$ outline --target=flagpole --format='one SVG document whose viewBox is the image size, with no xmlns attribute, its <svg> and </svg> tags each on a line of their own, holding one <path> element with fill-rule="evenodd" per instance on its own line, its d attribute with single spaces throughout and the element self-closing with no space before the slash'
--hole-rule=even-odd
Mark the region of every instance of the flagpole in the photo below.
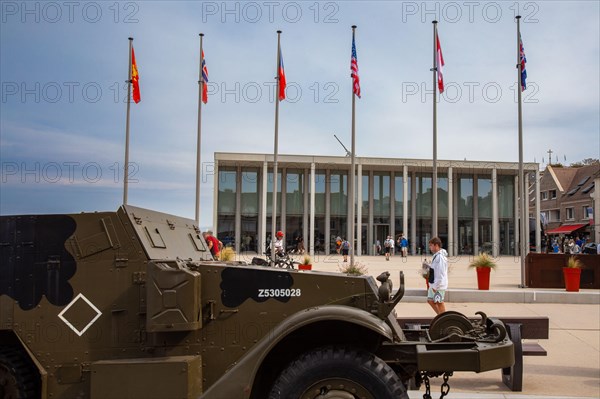
<svg viewBox="0 0 600 399">
<path fill-rule="evenodd" d="M 204 60 L 203 53 L 203 39 L 204 33 L 199 33 L 200 41 L 200 58 L 198 88 L 199 86 L 198 105 L 197 132 L 197 145 L 196 168 L 196 191 L 195 214 L 195 221 L 198 228 L 199 228 L 200 210 L 200 195 L 201 173 L 201 122 L 202 100 L 203 87 L 205 83 L 203 77 L 203 64 Z"/>
<path fill-rule="evenodd" d="M 280 58 L 280 36 L 283 31 L 279 30 L 277 32 L 277 65 L 276 69 L 277 73 L 276 82 L 277 82 L 275 96 L 275 116 L 274 139 L 274 154 L 273 177 L 272 204 L 271 249 L 271 256 L 274 264 L 275 260 L 276 220 L 277 210 L 277 190 L 278 156 L 278 133 L 279 111 L 279 102 L 280 78 L 279 74 Z"/>
<path fill-rule="evenodd" d="M 124 184 L 123 201 L 123 205 L 127 205 L 128 195 L 128 178 L 129 152 L 130 130 L 130 106 L 131 94 L 132 72 L 132 44 L 133 38 L 129 36 L 129 55 L 127 87 L 126 124 L 125 154 L 124 169 Z"/>
<path fill-rule="evenodd" d="M 355 105 L 356 95 L 353 88 L 352 93 L 352 105 L 351 128 L 351 170 L 349 178 L 350 210 L 350 235 L 349 239 L 350 245 L 350 265 L 354 266 L 355 244 L 354 239 L 356 230 L 355 213 L 355 173 L 356 169 L 355 150 Z M 352 25 L 353 44 L 354 42 L 356 25 Z M 354 81 L 351 82 L 354 86 Z"/>
<path fill-rule="evenodd" d="M 437 76 L 438 72 L 437 59 L 437 20 L 432 21 L 433 27 L 433 66 L 432 70 L 433 88 L 433 165 L 432 188 L 432 237 L 436 237 L 438 234 L 438 192 L 437 188 L 438 184 L 437 173 L 437 89 Z"/>
<path fill-rule="evenodd" d="M 518 91 L 518 123 L 519 167 L 519 179 L 518 177 L 520 196 L 519 200 L 520 214 L 520 253 L 521 275 L 521 288 L 526 288 L 525 263 L 525 258 L 527 251 L 526 247 L 527 237 L 525 237 L 526 229 L 525 223 L 529 223 L 525 206 L 525 195 L 526 183 L 524 180 L 523 153 L 522 109 L 522 76 L 521 51 L 520 28 L 520 20 L 521 16 L 517 15 L 515 18 L 517 23 L 517 51 Z"/>
</svg>

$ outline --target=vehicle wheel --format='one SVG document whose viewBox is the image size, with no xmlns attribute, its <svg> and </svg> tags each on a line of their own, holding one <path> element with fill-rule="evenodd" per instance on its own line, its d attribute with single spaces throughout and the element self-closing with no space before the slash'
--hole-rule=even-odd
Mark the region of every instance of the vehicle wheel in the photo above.
<svg viewBox="0 0 600 399">
<path fill-rule="evenodd" d="M 391 399 L 409 399 L 404 386 L 394 371 L 381 359 L 366 351 L 336 347 L 325 347 L 305 353 L 287 367 L 279 376 L 272 388 L 269 399 Z"/>
<path fill-rule="evenodd" d="M 0 349 L 0 398 L 5 399 L 24 399 L 35 398 L 37 395 L 37 385 L 36 371 L 24 352 L 17 348 L 11 347 L 5 347 Z"/>
</svg>

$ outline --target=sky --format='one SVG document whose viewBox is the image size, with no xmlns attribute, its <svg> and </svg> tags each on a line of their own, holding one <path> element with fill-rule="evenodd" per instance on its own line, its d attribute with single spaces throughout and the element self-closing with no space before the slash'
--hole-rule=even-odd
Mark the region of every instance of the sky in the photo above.
<svg viewBox="0 0 600 399">
<path fill-rule="evenodd" d="M 1 165 L 0 214 L 70 213 L 115 210 L 122 204 L 129 36 L 134 38 L 142 102 L 131 105 L 129 204 L 194 218 L 199 57 L 199 33 L 204 33 L 203 47 L 209 72 L 209 102 L 202 107 L 202 142 L 201 227 L 212 224 L 213 177 L 211 171 L 215 152 L 273 153 L 277 29 L 282 31 L 281 44 L 288 87 L 279 115 L 279 154 L 345 155 L 334 134 L 350 147 L 352 84 L 350 76 L 351 26 L 356 24 L 356 42 L 362 97 L 356 101 L 357 156 L 432 159 L 432 93 L 433 29 L 432 20 L 436 20 L 445 63 L 443 71 L 446 89 L 437 101 L 438 159 L 518 162 L 516 14 L 521 14 L 521 33 L 527 60 L 527 88 L 523 93 L 524 161 L 545 164 L 552 149 L 552 162 L 569 163 L 600 156 L 600 1 L 460 1 L 456 2 L 388 1 L 276 1 L 234 2 L 212 1 L 42 2 L 2 1 L 0 32 L 0 159 Z"/>
</svg>

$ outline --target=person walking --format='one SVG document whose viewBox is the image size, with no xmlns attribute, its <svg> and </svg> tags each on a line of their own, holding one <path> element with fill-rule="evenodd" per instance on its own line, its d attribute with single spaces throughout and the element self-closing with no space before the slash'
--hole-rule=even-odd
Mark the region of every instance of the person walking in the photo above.
<svg viewBox="0 0 600 399">
<path fill-rule="evenodd" d="M 346 263 L 347 263 L 350 246 L 349 242 L 344 238 L 345 239 L 342 239 L 340 246 L 340 250 L 343 257 L 343 262 Z"/>
<path fill-rule="evenodd" d="M 400 238 L 400 244 L 402 257 L 407 257 L 408 244 L 408 240 L 401 233 Z"/>
<path fill-rule="evenodd" d="M 429 287 L 427 296 L 427 300 L 429 304 L 438 315 L 446 311 L 444 301 L 445 293 L 448 287 L 448 264 L 447 257 L 448 255 L 445 249 L 441 248 L 442 244 L 441 240 L 437 237 L 433 237 L 429 242 L 429 248 L 433 256 L 430 266 L 430 274 Z"/>
<path fill-rule="evenodd" d="M 302 236 L 299 236 L 297 239 L 297 253 L 300 254 L 304 254 L 305 250 L 304 241 Z"/>
<path fill-rule="evenodd" d="M 385 241 L 384 242 L 385 253 L 386 261 L 389 261 L 390 259 L 390 254 L 393 253 L 394 249 L 394 241 L 391 236 L 388 235 Z"/>
</svg>

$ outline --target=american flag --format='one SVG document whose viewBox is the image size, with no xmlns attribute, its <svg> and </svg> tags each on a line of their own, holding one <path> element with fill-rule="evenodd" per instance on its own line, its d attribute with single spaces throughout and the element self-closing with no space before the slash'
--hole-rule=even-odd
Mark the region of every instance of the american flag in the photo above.
<svg viewBox="0 0 600 399">
<path fill-rule="evenodd" d="M 360 85 L 360 81 L 358 71 L 357 55 L 354 36 L 353 37 L 352 44 L 351 67 L 351 76 L 353 80 L 353 93 L 357 95 L 359 99 L 361 96 Z"/>
<path fill-rule="evenodd" d="M 521 75 L 521 85 L 522 91 L 526 90 L 526 78 L 527 80 L 526 64 L 527 60 L 524 51 L 524 47 L 521 38 L 519 34 L 520 53 Z"/>
<path fill-rule="evenodd" d="M 206 104 L 208 100 L 208 93 L 207 89 L 208 77 L 208 68 L 207 68 L 203 49 L 202 52 L 202 78 L 203 82 L 202 97 L 202 102 Z"/>
<path fill-rule="evenodd" d="M 439 37 L 436 32 L 436 60 L 437 76 L 439 92 L 443 93 L 444 89 L 443 74 L 443 66 L 445 65 L 442 53 L 441 45 L 440 44 Z"/>
</svg>

